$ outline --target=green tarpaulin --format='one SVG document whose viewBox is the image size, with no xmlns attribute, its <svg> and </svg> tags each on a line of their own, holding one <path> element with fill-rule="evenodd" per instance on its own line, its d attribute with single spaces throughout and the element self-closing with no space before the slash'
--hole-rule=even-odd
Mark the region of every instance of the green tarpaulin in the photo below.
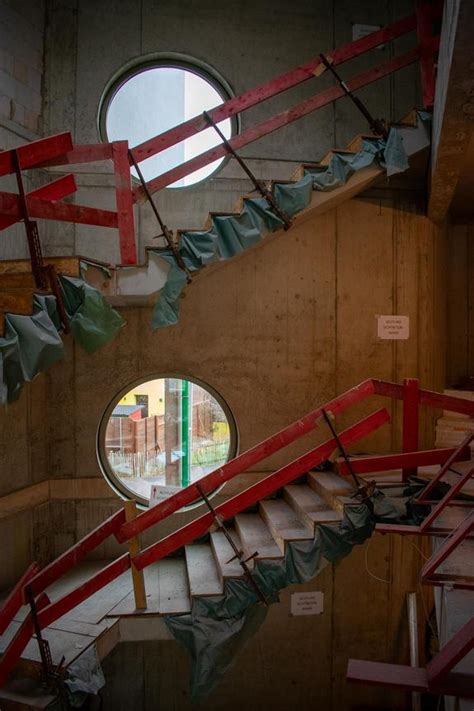
<svg viewBox="0 0 474 711">
<path fill-rule="evenodd" d="M 52 295 L 34 295 L 32 315 L 6 314 L 4 336 L 0 338 L 0 403 L 4 404 L 17 399 L 25 382 L 29 382 L 41 372 L 50 367 L 63 357 L 64 348 L 60 332 L 60 322 L 57 309 L 56 298 Z M 69 277 L 59 277 L 72 336 L 90 354 L 114 338 L 125 322 L 122 318 L 107 302 L 100 292 L 87 284 L 83 280 Z"/>
<path fill-rule="evenodd" d="M 342 186 L 355 172 L 375 164 L 386 170 L 387 177 L 405 171 L 409 166 L 401 135 L 396 128 L 391 128 L 387 141 L 379 138 L 365 139 L 359 152 L 355 154 L 335 152 L 328 166 L 306 171 L 302 179 L 293 183 L 275 184 L 274 189 L 275 200 L 279 206 L 290 218 L 305 209 L 310 203 L 313 190 L 328 192 Z M 282 229 L 282 222 L 272 211 L 264 198 L 244 199 L 244 206 L 240 215 L 214 216 L 210 230 L 185 232 L 181 236 L 180 253 L 188 269 L 193 272 L 213 262 L 229 259 L 258 243 L 266 234 Z M 187 280 L 171 252 L 161 251 L 157 254 L 170 264 L 167 281 L 161 292 L 153 314 L 152 325 L 154 329 L 176 324 L 179 318 L 179 300 Z M 419 111 L 418 120 L 425 122 L 430 119 L 430 115 Z"/>
<path fill-rule="evenodd" d="M 260 601 L 257 593 L 246 577 L 225 581 L 224 595 L 209 597 L 194 597 L 190 614 L 165 617 L 166 624 L 174 636 L 188 651 L 192 657 L 191 694 L 193 699 L 197 700 L 209 694 L 230 666 L 235 656 L 265 620 L 267 609 Z M 314 578 L 329 563 L 336 563 L 349 554 L 354 546 L 362 543 L 371 536 L 378 521 L 414 523 L 411 501 L 412 497 L 422 489 L 424 485 L 402 486 L 388 497 L 378 490 L 370 500 L 370 506 L 360 502 L 345 506 L 343 519 L 340 524 L 318 525 L 313 540 L 294 541 L 287 544 L 285 558 L 274 560 L 259 560 L 254 568 L 254 579 L 270 604 L 279 601 L 278 592 L 291 584 L 304 583 Z"/>
</svg>

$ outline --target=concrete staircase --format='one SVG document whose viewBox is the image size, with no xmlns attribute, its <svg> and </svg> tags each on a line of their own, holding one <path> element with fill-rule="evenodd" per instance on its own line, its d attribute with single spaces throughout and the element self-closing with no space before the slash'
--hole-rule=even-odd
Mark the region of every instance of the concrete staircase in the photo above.
<svg viewBox="0 0 474 711">
<path fill-rule="evenodd" d="M 78 256 L 46 258 L 44 262 L 56 265 L 57 273 L 77 277 L 81 275 L 80 263 L 85 260 L 89 267 L 81 276 L 91 285 L 100 290 L 112 305 L 143 305 L 155 302 L 159 292 L 166 282 L 169 266 L 160 257 L 156 248 L 145 248 L 145 263 L 134 265 L 112 265 L 100 263 L 93 259 Z M 3 332 L 4 315 L 8 313 L 32 314 L 32 295 L 38 292 L 34 284 L 30 260 L 0 261 L 0 336 Z M 297 226 L 331 209 L 360 193 L 385 176 L 385 170 L 374 164 L 357 172 L 342 186 L 327 192 L 313 190 L 311 204 L 294 218 L 293 225 Z M 408 158 L 427 157 L 429 138 L 426 129 L 417 118 L 415 109 L 397 123 L 391 125 L 400 131 Z M 300 180 L 308 169 L 326 168 L 335 153 L 355 154 L 360 151 L 364 140 L 378 140 L 371 136 L 359 134 L 343 149 L 334 149 L 326 154 L 319 163 L 302 164 L 289 180 L 273 180 L 269 186 L 273 191 L 275 184 L 289 183 Z M 217 213 L 209 213 L 204 228 L 177 230 L 178 242 L 183 232 L 189 233 L 209 229 Z M 226 216 L 239 215 L 247 198 L 255 198 L 254 194 L 240 197 L 234 211 Z M 206 268 L 206 273 L 222 266 L 220 261 Z M 281 234 L 281 229 L 265 238 L 272 239 Z"/>
</svg>

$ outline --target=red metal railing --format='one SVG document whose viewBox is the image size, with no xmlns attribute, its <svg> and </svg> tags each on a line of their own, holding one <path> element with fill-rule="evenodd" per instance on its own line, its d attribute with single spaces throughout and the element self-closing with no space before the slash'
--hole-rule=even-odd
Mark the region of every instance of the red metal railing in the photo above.
<svg viewBox="0 0 474 711">
<path fill-rule="evenodd" d="M 414 388 L 378 380 L 367 380 L 307 415 L 200 480 L 199 485 L 204 493 L 209 493 L 222 483 L 231 479 L 314 429 L 318 423 L 323 409 L 337 414 L 375 394 L 402 399 L 412 411 L 409 417 L 404 418 L 405 426 L 415 427 L 420 404 L 437 407 L 474 416 L 474 402 L 416 388 L 417 396 L 413 396 Z M 0 612 L 0 626 L 4 631 L 25 598 L 25 588 L 29 585 L 35 596 L 41 595 L 47 587 L 76 565 L 110 535 L 114 535 L 121 541 L 129 540 L 201 496 L 194 483 L 173 496 L 126 523 L 123 508 L 37 574 L 34 568 L 29 569 L 17 585 Z M 207 531 L 212 521 L 211 515 L 206 513 L 170 535 L 150 546 L 132 558 L 127 552 L 90 579 L 53 603 L 41 598 L 43 607 L 38 615 L 40 627 L 44 628 L 102 588 L 133 565 L 139 570 L 165 556 Z M 332 438 L 218 506 L 216 510 L 224 519 L 229 518 L 293 480 L 328 457 L 337 446 Z M 340 433 L 341 440 L 347 446 L 389 421 L 388 411 L 381 409 Z M 27 623 L 8 648 L 0 663 L 0 683 L 5 679 L 29 638 Z M 426 463 L 426 452 L 412 452 L 394 456 L 409 457 L 410 468 Z M 417 442 L 405 432 L 403 440 L 417 446 Z M 411 526 L 407 532 L 417 533 L 417 527 Z M 465 451 L 464 444 L 454 454 Z M 402 532 L 398 526 L 387 529 Z M 445 461 L 450 455 L 444 449 Z M 386 457 L 385 465 L 393 464 Z"/>
<path fill-rule="evenodd" d="M 203 116 L 198 116 L 135 147 L 129 152 L 127 142 L 121 141 L 108 144 L 72 145 L 70 134 L 66 133 L 40 140 L 18 148 L 21 169 L 112 160 L 114 169 L 116 198 L 116 211 L 105 210 L 79 205 L 63 203 L 61 199 L 75 190 L 75 185 L 70 180 L 55 186 L 51 184 L 29 194 L 26 201 L 30 217 L 117 228 L 119 232 L 121 263 L 136 264 L 133 203 L 145 197 L 143 186 L 132 190 L 130 168 L 134 161 L 138 163 L 206 129 L 209 125 Z M 209 112 L 213 121 L 218 123 L 315 77 L 321 64 L 319 56 L 292 70 L 227 101 Z M 243 132 L 231 139 L 230 143 L 233 149 L 238 149 L 344 96 L 344 90 L 338 86 L 326 90 Z M 417 16 L 411 15 L 360 39 L 325 54 L 335 67 L 387 42 L 409 33 L 417 28 Z M 159 190 L 202 167 L 227 154 L 227 147 L 220 145 L 147 182 L 149 193 Z M 418 60 L 421 51 L 417 48 L 387 61 L 347 81 L 347 87 L 357 90 Z M 12 193 L 0 192 L 0 230 L 23 218 L 18 196 Z M 430 49 L 429 28 L 422 15 L 418 22 L 424 22 L 420 36 L 423 52 L 425 75 Z M 14 171 L 14 151 L 5 151 L 0 154 L 0 176 Z"/>
</svg>

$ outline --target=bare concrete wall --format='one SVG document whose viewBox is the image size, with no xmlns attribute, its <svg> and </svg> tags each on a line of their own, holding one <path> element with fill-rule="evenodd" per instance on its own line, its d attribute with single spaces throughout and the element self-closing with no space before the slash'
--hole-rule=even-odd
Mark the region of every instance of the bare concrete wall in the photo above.
<svg viewBox="0 0 474 711">
<path fill-rule="evenodd" d="M 97 115 L 100 99 L 109 79 L 131 62 L 158 53 L 174 52 L 202 61 L 215 68 L 238 94 L 298 65 L 321 52 L 352 40 L 352 23 L 383 25 L 413 12 L 412 0 L 389 0 L 375 5 L 367 0 L 337 3 L 302 1 L 292 5 L 281 1 L 223 3 L 218 7 L 211 1 L 162 2 L 126 0 L 104 0 L 100 3 L 89 0 L 47 0 L 44 105 L 44 129 L 47 134 L 70 130 L 76 142 L 98 142 Z M 343 100 L 249 146 L 243 151 L 259 178 L 288 179 L 298 162 L 319 160 L 331 147 L 342 147 L 359 132 L 367 131 L 367 125 L 348 100 Z M 237 199 L 248 187 L 240 169 L 231 162 L 212 180 L 187 189 L 163 191 L 155 198 L 167 224 L 173 229 L 202 227 L 209 211 L 227 211 L 235 209 Z M 47 253 L 77 253 L 111 262 L 120 261 L 116 231 L 81 226 L 53 225 L 44 226 L 43 239 Z M 360 94 L 374 114 L 389 119 L 398 119 L 419 104 L 418 66 L 412 66 L 363 90 Z M 77 202 L 114 209 L 114 198 L 109 168 L 105 165 L 79 167 Z M 322 76 L 242 114 L 243 129 L 288 107 L 331 84 L 330 76 Z M 385 60 L 394 52 L 401 52 L 414 45 L 414 36 L 408 36 L 395 42 L 347 64 L 343 70 L 345 78 Z M 156 224 L 149 208 L 139 208 L 137 215 L 140 255 L 156 233 Z"/>
<path fill-rule="evenodd" d="M 454 225 L 449 227 L 449 238 L 450 246 L 447 265 L 448 285 L 447 382 L 450 386 L 459 384 L 460 380 L 474 376 L 474 229 L 473 225 Z"/>
</svg>

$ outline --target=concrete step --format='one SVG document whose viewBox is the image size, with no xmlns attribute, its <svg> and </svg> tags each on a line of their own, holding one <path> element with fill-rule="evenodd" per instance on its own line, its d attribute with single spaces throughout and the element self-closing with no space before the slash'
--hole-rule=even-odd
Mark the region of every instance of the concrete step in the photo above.
<svg viewBox="0 0 474 711">
<path fill-rule="evenodd" d="M 260 509 L 261 515 L 271 532 L 273 537 L 281 551 L 284 555 L 287 542 L 298 540 L 313 539 L 313 528 L 304 523 L 297 513 L 287 502 L 282 499 L 272 499 L 260 501 Z"/>
<path fill-rule="evenodd" d="M 170 614 L 184 614 L 190 612 L 191 608 L 191 603 L 186 563 L 184 558 L 166 558 L 158 562 L 158 599 L 159 613 L 163 615 Z"/>
<path fill-rule="evenodd" d="M 322 497 L 329 507 L 339 512 L 343 512 L 344 504 L 349 503 L 355 503 L 349 496 L 354 493 L 355 489 L 347 480 L 332 472 L 317 472 L 310 472 L 307 477 L 308 484 L 314 491 Z"/>
<path fill-rule="evenodd" d="M 205 596 L 220 595 L 223 591 L 223 587 L 216 562 L 210 545 L 206 544 L 194 544 L 185 546 L 185 554 L 190 593 L 191 597 L 196 596 Z"/>
<path fill-rule="evenodd" d="M 330 163 L 335 153 L 343 154 L 347 154 L 349 155 L 357 153 L 357 151 L 346 149 L 332 149 L 321 159 L 320 164 L 322 166 L 328 166 Z"/>
<path fill-rule="evenodd" d="M 211 546 L 215 558 L 220 579 L 223 584 L 225 579 L 242 577 L 244 572 L 242 567 L 237 559 L 229 562 L 232 557 L 236 554 L 224 534 L 220 531 L 211 533 Z M 229 532 L 239 550 L 243 549 L 243 545 L 235 530 L 231 529 Z M 253 561 L 248 562 L 249 567 L 253 567 Z"/>
<path fill-rule="evenodd" d="M 315 162 L 313 163 L 304 163 L 299 166 L 291 176 L 293 182 L 295 182 L 303 178 L 306 171 L 311 169 L 316 170 L 322 170 L 327 167 L 320 164 L 322 163 Z"/>
<path fill-rule="evenodd" d="M 315 492 L 311 487 L 305 484 L 299 485 L 289 485 L 284 488 L 283 495 L 285 499 L 298 515 L 313 531 L 318 524 L 325 523 L 339 522 L 342 518 L 342 514 L 330 508 L 320 495 Z"/>
<path fill-rule="evenodd" d="M 281 551 L 274 539 L 271 532 L 259 514 L 247 513 L 242 513 L 235 516 L 235 528 L 242 542 L 246 555 L 249 556 L 258 551 L 257 559 L 269 558 L 276 559 L 283 557 Z"/>
</svg>

